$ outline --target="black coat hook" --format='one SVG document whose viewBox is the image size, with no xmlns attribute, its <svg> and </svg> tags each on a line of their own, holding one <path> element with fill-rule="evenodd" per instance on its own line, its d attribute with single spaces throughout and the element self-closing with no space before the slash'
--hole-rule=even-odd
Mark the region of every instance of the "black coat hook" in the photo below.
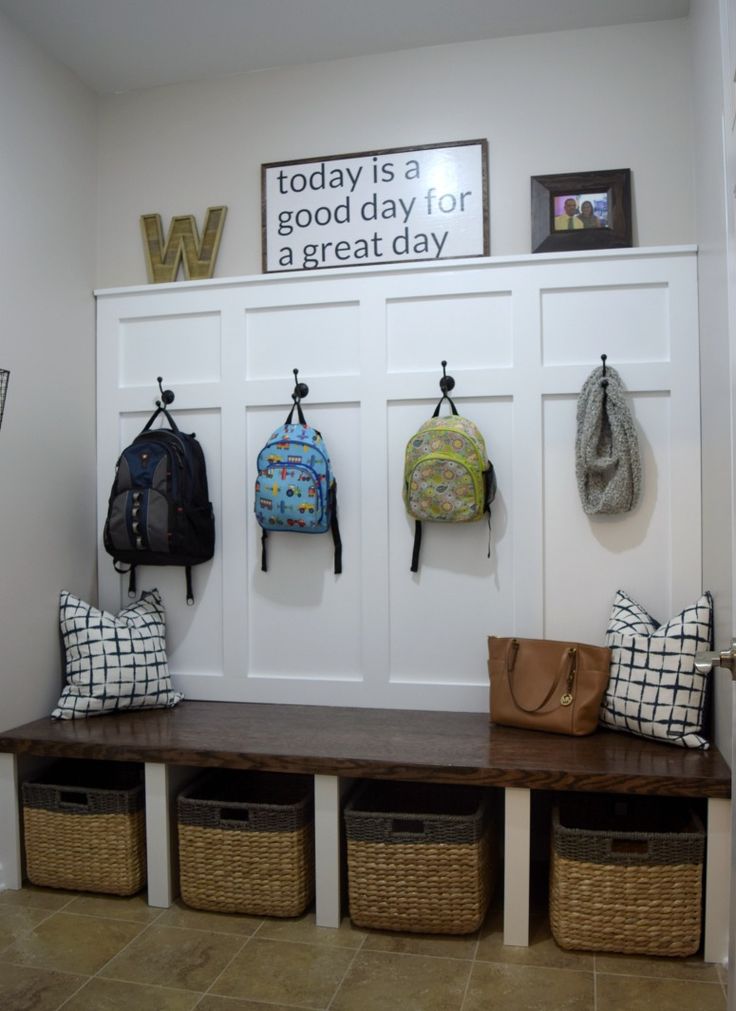
<svg viewBox="0 0 736 1011">
<path fill-rule="evenodd" d="M 608 381 L 606 377 L 606 370 L 607 354 L 601 354 L 602 368 L 602 373 L 601 386 L 605 392 L 608 385 Z"/>
<path fill-rule="evenodd" d="M 0 423 L 1 425 L 3 416 L 9 380 L 10 371 L 5 369 L 0 368 Z"/>
<path fill-rule="evenodd" d="M 293 372 L 295 380 L 295 387 L 292 396 L 293 401 L 298 404 L 303 399 L 307 397 L 309 393 L 309 388 L 307 384 L 298 381 L 298 369 L 294 368 Z"/>
<path fill-rule="evenodd" d="M 160 408 L 163 406 L 169 406 L 175 399 L 175 394 L 170 390 L 164 390 L 162 386 L 163 379 L 160 375 L 157 379 L 161 395 L 161 400 L 156 402 L 156 406 Z"/>
<path fill-rule="evenodd" d="M 447 361 L 443 360 L 441 363 L 443 375 L 439 382 L 440 389 L 445 397 L 447 396 L 449 392 L 453 390 L 455 386 L 455 381 L 453 377 L 446 374 Z"/>
</svg>

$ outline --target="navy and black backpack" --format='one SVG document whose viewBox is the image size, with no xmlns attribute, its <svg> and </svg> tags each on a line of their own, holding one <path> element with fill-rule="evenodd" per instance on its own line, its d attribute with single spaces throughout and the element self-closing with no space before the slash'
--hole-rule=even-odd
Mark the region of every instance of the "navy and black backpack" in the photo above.
<svg viewBox="0 0 736 1011">
<path fill-rule="evenodd" d="M 103 534 L 104 548 L 112 556 L 117 572 L 129 572 L 129 594 L 134 597 L 136 590 L 136 567 L 140 565 L 175 565 L 185 567 L 188 605 L 194 603 L 191 567 L 213 557 L 215 542 L 214 513 L 209 499 L 205 460 L 201 446 L 194 435 L 181 432 L 166 407 L 174 398 L 172 391 L 162 391 L 163 402 L 157 401 L 157 408 L 140 433 L 118 458 Z M 150 426 L 162 414 L 170 426 L 154 429 Z"/>
</svg>

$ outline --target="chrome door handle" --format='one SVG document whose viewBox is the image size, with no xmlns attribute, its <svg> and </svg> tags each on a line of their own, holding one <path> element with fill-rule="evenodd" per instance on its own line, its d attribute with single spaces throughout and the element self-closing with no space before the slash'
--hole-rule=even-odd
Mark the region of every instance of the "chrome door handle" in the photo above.
<svg viewBox="0 0 736 1011">
<path fill-rule="evenodd" d="M 695 669 L 700 673 L 704 674 L 710 672 L 713 667 L 723 667 L 729 669 L 734 677 L 736 673 L 736 639 L 733 639 L 729 650 L 718 652 L 705 652 L 696 654 L 694 662 Z"/>
</svg>

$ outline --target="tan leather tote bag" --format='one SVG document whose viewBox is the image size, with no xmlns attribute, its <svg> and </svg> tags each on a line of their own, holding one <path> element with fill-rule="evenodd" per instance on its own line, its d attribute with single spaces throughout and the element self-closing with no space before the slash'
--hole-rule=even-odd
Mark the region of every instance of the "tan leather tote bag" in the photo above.
<svg viewBox="0 0 736 1011">
<path fill-rule="evenodd" d="M 596 730 L 601 700 L 609 679 L 610 648 L 578 643 L 520 638 L 488 637 L 491 723 L 576 736 L 588 735 Z"/>
</svg>

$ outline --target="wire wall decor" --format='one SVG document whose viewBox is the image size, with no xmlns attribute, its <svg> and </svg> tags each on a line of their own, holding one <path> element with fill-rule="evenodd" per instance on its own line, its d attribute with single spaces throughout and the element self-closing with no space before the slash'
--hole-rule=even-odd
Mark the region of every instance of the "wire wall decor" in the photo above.
<svg viewBox="0 0 736 1011">
<path fill-rule="evenodd" d="M 10 373 L 8 370 L 0 369 L 0 426 L 2 422 Z"/>
</svg>

